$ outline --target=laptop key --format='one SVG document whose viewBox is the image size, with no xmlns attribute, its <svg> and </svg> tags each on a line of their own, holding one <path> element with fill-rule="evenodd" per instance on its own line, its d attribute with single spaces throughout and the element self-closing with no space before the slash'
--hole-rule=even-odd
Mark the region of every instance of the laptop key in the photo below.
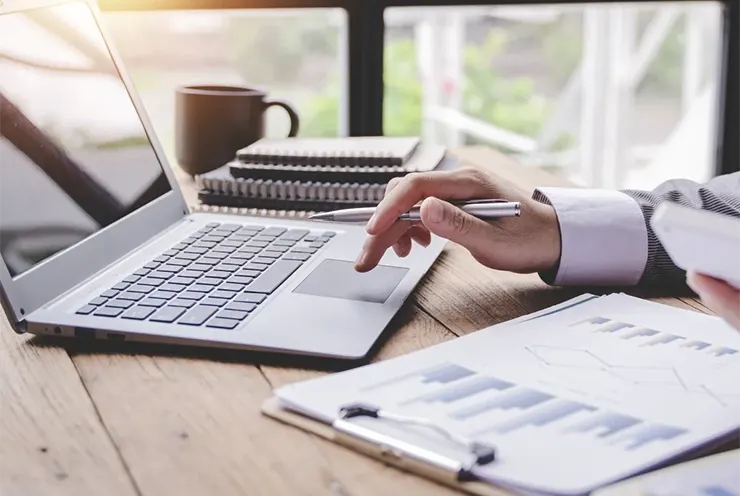
<svg viewBox="0 0 740 496">
<path fill-rule="evenodd" d="M 209 252 L 208 254 L 208 258 L 212 258 L 220 260 L 219 261 L 224 259 L 228 257 L 230 253 L 218 252 Z"/>
<path fill-rule="evenodd" d="M 255 247 L 264 248 L 268 246 L 269 245 L 269 241 L 251 240 L 247 242 L 247 246 L 251 246 Z"/>
<path fill-rule="evenodd" d="M 169 300 L 177 296 L 177 293 L 175 292 L 159 290 L 151 294 L 151 297 L 161 299 Z"/>
<path fill-rule="evenodd" d="M 156 287 L 161 285 L 165 282 L 161 279 L 157 279 L 149 278 L 148 277 L 143 279 L 137 284 L 144 286 Z"/>
<path fill-rule="evenodd" d="M 137 282 L 140 280 L 141 276 L 135 275 L 130 275 L 123 279 L 122 282 L 132 284 Z"/>
<path fill-rule="evenodd" d="M 121 293 L 118 297 L 119 299 L 123 299 L 133 301 L 135 302 L 140 300 L 145 297 L 145 294 L 141 293 L 131 292 L 123 292 L 125 293 Z"/>
<path fill-rule="evenodd" d="M 192 247 L 210 249 L 218 245 L 215 241 L 207 241 L 201 240 L 191 245 Z"/>
<path fill-rule="evenodd" d="M 119 291 L 122 291 L 126 289 L 130 286 L 130 284 L 121 282 L 111 287 L 111 289 Z"/>
<path fill-rule="evenodd" d="M 331 231 L 324 231 L 321 236 L 331 238 L 335 236 L 336 234 L 335 232 Z"/>
<path fill-rule="evenodd" d="M 318 242 L 314 242 L 309 245 L 311 248 L 315 248 L 318 249 L 323 247 L 323 243 Z"/>
<path fill-rule="evenodd" d="M 158 269 L 159 272 L 163 272 L 173 274 L 179 272 L 184 269 L 182 268 L 184 267 L 177 265 L 168 263 L 168 264 L 160 266 Z"/>
<path fill-rule="evenodd" d="M 274 241 L 272 245 L 275 246 L 285 246 L 289 247 L 294 246 L 297 242 L 292 240 L 288 240 L 278 239 Z"/>
<path fill-rule="evenodd" d="M 303 238 L 304 243 L 305 242 L 310 242 L 315 241 L 318 237 L 319 236 L 312 235 L 308 235 Z"/>
<path fill-rule="evenodd" d="M 138 284 L 133 286 L 128 289 L 128 292 L 138 293 L 142 293 L 146 294 L 149 293 L 155 289 L 155 288 L 156 287 Z"/>
<path fill-rule="evenodd" d="M 171 323 L 178 319 L 186 310 L 185 308 L 177 307 L 167 306 L 156 311 L 149 319 L 150 321 L 154 322 Z"/>
<path fill-rule="evenodd" d="M 192 260 L 186 259 L 184 259 L 178 256 L 178 257 L 171 259 L 168 263 L 169 266 L 177 266 L 181 268 L 190 265 L 192 262 Z"/>
<path fill-rule="evenodd" d="M 248 262 L 248 260 L 241 258 L 232 258 L 234 257 L 224 260 L 225 265 L 226 264 L 231 265 L 235 265 L 239 268 L 244 265 Z"/>
<path fill-rule="evenodd" d="M 169 281 L 169 283 L 174 284 L 181 284 L 186 286 L 191 284 L 195 281 L 196 277 L 189 277 L 177 276 L 175 277 Z"/>
<path fill-rule="evenodd" d="M 269 248 L 269 252 L 272 252 L 278 254 L 278 255 L 285 252 L 289 250 L 289 247 L 287 246 L 272 244 Z"/>
<path fill-rule="evenodd" d="M 226 224 L 221 224 L 219 229 L 222 230 L 232 232 L 236 231 L 243 227 L 241 224 L 238 224 L 228 223 Z"/>
<path fill-rule="evenodd" d="M 233 329 L 241 323 L 237 320 L 234 320 L 218 318 L 214 318 L 205 325 L 208 327 L 226 329 L 228 330 Z"/>
<path fill-rule="evenodd" d="M 172 300 L 169 304 L 170 306 L 186 308 L 190 308 L 195 305 L 196 301 L 194 300 L 187 300 L 180 298 L 176 298 L 178 299 Z"/>
<path fill-rule="evenodd" d="M 97 307 L 90 305 L 85 305 L 76 311 L 76 314 L 84 315 L 88 315 L 94 311 L 95 311 Z"/>
<path fill-rule="evenodd" d="M 290 260 L 307 261 L 311 256 L 310 254 L 300 253 L 288 253 L 290 254 L 286 254 L 283 258 L 285 260 Z"/>
<path fill-rule="evenodd" d="M 256 264 L 271 265 L 274 261 L 274 259 L 261 257 L 259 257 L 252 260 L 253 263 Z"/>
<path fill-rule="evenodd" d="M 112 308 L 127 309 L 131 307 L 131 306 L 135 303 L 129 300 L 115 299 L 116 300 L 109 301 L 107 305 L 108 307 Z"/>
<path fill-rule="evenodd" d="M 107 298 L 97 297 L 88 303 L 88 305 L 95 306 L 95 307 L 100 306 L 105 304 L 108 300 Z"/>
<path fill-rule="evenodd" d="M 187 277 L 199 277 L 201 272 L 204 272 L 210 270 L 211 266 L 210 264 L 205 264 L 198 262 L 193 264 L 187 268 L 187 270 L 179 274 L 180 276 Z"/>
<path fill-rule="evenodd" d="M 269 294 L 273 292 L 289 278 L 301 266 L 303 262 L 290 260 L 278 260 L 249 285 L 247 289 L 251 292 Z"/>
<path fill-rule="evenodd" d="M 112 317 L 116 317 L 122 313 L 123 309 L 118 308 L 104 307 L 99 307 L 94 313 L 95 316 Z"/>
<path fill-rule="evenodd" d="M 160 279 L 165 280 L 171 278 L 173 274 L 168 272 L 157 270 L 152 272 L 146 277 L 151 278 Z"/>
<path fill-rule="evenodd" d="M 282 253 L 274 251 L 263 251 L 260 255 L 260 257 L 270 258 L 272 259 L 276 259 L 281 257 Z"/>
<path fill-rule="evenodd" d="M 167 262 L 169 258 L 170 257 L 163 254 L 153 259 L 153 263 L 154 262 L 161 264 Z"/>
<path fill-rule="evenodd" d="M 189 245 L 186 243 L 182 242 L 175 245 L 171 248 L 171 250 L 176 251 L 180 251 L 186 248 Z"/>
<path fill-rule="evenodd" d="M 179 324 L 199 326 L 203 324 L 207 320 L 218 310 L 214 307 L 200 305 L 193 308 L 186 313 L 178 322 Z"/>
<path fill-rule="evenodd" d="M 100 294 L 101 297 L 106 298 L 112 298 L 116 297 L 119 293 L 119 291 L 115 290 L 107 290 Z"/>
<path fill-rule="evenodd" d="M 281 239 L 292 240 L 296 240 L 296 241 L 301 239 L 305 236 L 309 234 L 310 230 L 300 229 L 292 229 L 280 236 Z"/>
<path fill-rule="evenodd" d="M 223 247 L 238 248 L 242 246 L 243 242 L 229 238 L 221 243 L 220 246 Z"/>
<path fill-rule="evenodd" d="M 230 254 L 236 251 L 236 247 L 220 245 L 214 248 L 213 247 L 213 252 Z"/>
<path fill-rule="evenodd" d="M 235 272 L 241 268 L 241 266 L 237 265 L 222 263 L 214 268 L 215 271 L 219 271 L 230 272 L 230 273 Z"/>
<path fill-rule="evenodd" d="M 193 254 L 202 255 L 208 252 L 208 248 L 195 246 L 196 245 L 193 245 L 183 251 L 184 254 Z"/>
<path fill-rule="evenodd" d="M 240 254 L 244 253 L 245 254 L 255 254 L 261 252 L 262 248 L 257 246 L 245 245 L 240 248 L 237 253 Z"/>
<path fill-rule="evenodd" d="M 305 253 L 312 254 L 317 252 L 318 250 L 314 248 L 299 246 L 300 247 L 296 247 L 291 250 L 291 253 Z"/>
<path fill-rule="evenodd" d="M 199 258 L 196 264 L 201 265 L 205 265 L 209 268 L 212 266 L 216 265 L 221 262 L 221 258 L 215 258 L 208 256 L 206 256 Z"/>
<path fill-rule="evenodd" d="M 258 306 L 254 303 L 236 302 L 232 302 L 225 307 L 225 310 L 229 310 L 243 312 L 248 313 L 254 310 Z"/>
<path fill-rule="evenodd" d="M 195 301 L 199 300 L 204 297 L 206 293 L 204 292 L 186 291 L 178 295 L 179 300 L 180 299 L 187 300 L 191 300 Z M 212 288 L 209 288 L 209 292 L 210 290 Z"/>
<path fill-rule="evenodd" d="M 235 310 L 226 310 L 226 309 L 219 312 L 215 317 L 218 318 L 228 319 L 240 321 L 248 316 L 248 312 L 239 311 Z"/>
<path fill-rule="evenodd" d="M 257 263 L 250 263 L 244 266 L 244 270 L 247 270 L 260 272 L 264 271 L 267 267 L 266 265 Z M 241 271 L 238 275 L 243 275 Z"/>
<path fill-rule="evenodd" d="M 253 279 L 253 277 L 247 277 L 239 275 L 236 275 L 228 279 L 228 283 L 233 283 L 233 284 L 242 286 L 251 283 Z"/>
<path fill-rule="evenodd" d="M 216 286 L 222 283 L 222 280 L 220 279 L 209 277 L 201 277 L 197 282 L 197 284 L 209 286 Z"/>
<path fill-rule="evenodd" d="M 201 255 L 195 253 L 191 253 L 183 251 L 178 255 L 177 259 L 183 260 L 187 260 L 192 261 L 197 260 L 200 256 Z"/>
<path fill-rule="evenodd" d="M 145 269 L 153 270 L 158 268 L 161 264 L 159 262 L 155 262 L 153 261 L 149 263 L 148 263 L 142 267 Z"/>
<path fill-rule="evenodd" d="M 211 286 L 203 284 L 195 284 L 190 286 L 186 292 L 190 292 L 205 293 L 210 292 L 213 288 L 213 286 Z"/>
<path fill-rule="evenodd" d="M 220 279 L 224 279 L 228 278 L 231 274 L 230 272 L 218 270 L 211 270 L 210 272 L 206 273 L 206 277 L 211 278 Z"/>
<path fill-rule="evenodd" d="M 286 232 L 287 230 L 286 228 L 278 227 L 268 227 L 268 228 L 261 231 L 260 235 L 269 236 L 279 236 Z"/>
<path fill-rule="evenodd" d="M 217 289 L 224 291 L 232 291 L 239 292 L 243 290 L 245 286 L 245 284 L 238 284 L 230 282 L 228 282 L 223 284 Z"/>
<path fill-rule="evenodd" d="M 120 317 L 124 319 L 137 320 L 144 320 L 157 310 L 153 307 L 136 306 L 136 307 L 129 309 Z"/>
<path fill-rule="evenodd" d="M 140 306 L 153 307 L 158 308 L 163 306 L 167 303 L 166 299 L 152 297 L 148 297 L 139 303 Z"/>
<path fill-rule="evenodd" d="M 260 271 L 247 268 L 246 268 L 242 270 L 238 272 L 237 272 L 235 276 L 237 276 L 249 278 L 254 278 L 260 275 Z"/>
<path fill-rule="evenodd" d="M 159 288 L 164 291 L 178 292 L 182 291 L 187 288 L 186 287 L 185 285 L 180 284 L 166 283 Z"/>
<path fill-rule="evenodd" d="M 251 303 L 258 304 L 264 301 L 266 297 L 265 295 L 255 293 L 245 292 L 237 297 L 233 302 L 247 303 Z"/>
<path fill-rule="evenodd" d="M 221 307 L 228 303 L 228 299 L 207 297 L 201 301 L 202 306 L 203 305 Z"/>
<path fill-rule="evenodd" d="M 236 296 L 237 292 L 224 290 L 219 289 L 209 294 L 210 297 L 217 298 L 221 298 L 229 300 L 235 296 Z"/>
</svg>

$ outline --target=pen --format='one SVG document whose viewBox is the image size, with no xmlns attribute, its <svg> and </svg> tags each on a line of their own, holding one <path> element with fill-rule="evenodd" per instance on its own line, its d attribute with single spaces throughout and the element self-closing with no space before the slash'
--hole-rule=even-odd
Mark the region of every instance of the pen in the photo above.
<svg viewBox="0 0 740 496">
<path fill-rule="evenodd" d="M 520 203 L 494 199 L 483 199 L 451 203 L 467 213 L 483 220 L 507 217 L 520 216 Z M 376 207 L 362 207 L 360 208 L 351 208 L 313 214 L 308 218 L 315 220 L 349 223 L 369 221 L 375 212 Z M 407 220 L 416 221 L 420 220 L 420 206 L 415 206 L 406 213 L 399 216 L 397 220 Z"/>
</svg>

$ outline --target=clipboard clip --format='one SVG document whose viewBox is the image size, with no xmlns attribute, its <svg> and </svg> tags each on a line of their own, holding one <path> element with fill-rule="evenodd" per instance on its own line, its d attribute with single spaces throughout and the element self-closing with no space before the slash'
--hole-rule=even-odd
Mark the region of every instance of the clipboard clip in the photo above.
<svg viewBox="0 0 740 496">
<path fill-rule="evenodd" d="M 452 479 L 456 482 L 476 480 L 473 471 L 475 467 L 489 464 L 496 460 L 496 450 L 493 446 L 453 433 L 428 419 L 395 414 L 367 404 L 357 403 L 343 406 L 340 410 L 340 417 L 332 424 L 336 430 L 356 440 L 367 443 L 381 450 L 381 455 L 397 465 L 414 464 L 417 470 L 424 470 L 439 478 Z M 359 417 L 363 417 L 387 420 L 398 423 L 429 428 L 454 443 L 461 446 L 470 453 L 473 462 L 462 462 L 427 449 L 376 431 L 349 421 Z M 359 448 L 356 443 L 350 443 Z"/>
</svg>

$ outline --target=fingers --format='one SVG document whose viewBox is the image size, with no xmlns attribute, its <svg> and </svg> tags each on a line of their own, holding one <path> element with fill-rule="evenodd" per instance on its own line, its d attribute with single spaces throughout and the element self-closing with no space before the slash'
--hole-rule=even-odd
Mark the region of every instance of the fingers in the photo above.
<svg viewBox="0 0 740 496">
<path fill-rule="evenodd" d="M 383 199 L 379 204 L 373 218 L 368 222 L 367 231 L 369 235 L 376 235 L 391 227 L 398 217 L 426 198 L 431 196 L 449 199 L 464 199 L 479 198 L 495 195 L 495 188 L 489 177 L 482 172 L 475 169 L 460 169 L 453 171 L 442 171 L 427 173 L 415 173 L 409 174 L 400 179 L 396 178 L 389 185 Z"/>
<path fill-rule="evenodd" d="M 423 223 L 431 233 L 454 242 L 466 248 L 475 256 L 489 252 L 496 243 L 495 232 L 489 224 L 468 214 L 460 209 L 445 201 L 435 198 L 428 198 L 421 204 L 421 217 Z"/>
<path fill-rule="evenodd" d="M 728 284 L 724 282 L 711 277 L 692 272 L 687 273 L 687 283 L 700 297 L 703 302 L 736 329 L 740 331 L 740 291 Z"/>
<path fill-rule="evenodd" d="M 410 229 L 411 223 L 407 221 L 397 221 L 388 229 L 377 235 L 369 235 L 366 240 L 362 250 L 355 262 L 355 269 L 359 272 L 365 272 L 375 267 L 383 256 L 386 250 L 397 243 L 402 236 Z"/>
</svg>

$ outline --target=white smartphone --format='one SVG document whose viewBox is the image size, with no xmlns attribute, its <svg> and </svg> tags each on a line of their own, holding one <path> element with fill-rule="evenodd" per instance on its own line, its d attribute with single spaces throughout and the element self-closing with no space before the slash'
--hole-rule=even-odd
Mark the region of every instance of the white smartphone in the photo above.
<svg viewBox="0 0 740 496">
<path fill-rule="evenodd" d="M 723 280 L 740 290 L 740 219 L 717 213 L 685 207 L 671 202 L 664 202 L 657 207 L 651 219 L 651 227 L 674 263 L 683 270 L 691 270 Z"/>
</svg>

